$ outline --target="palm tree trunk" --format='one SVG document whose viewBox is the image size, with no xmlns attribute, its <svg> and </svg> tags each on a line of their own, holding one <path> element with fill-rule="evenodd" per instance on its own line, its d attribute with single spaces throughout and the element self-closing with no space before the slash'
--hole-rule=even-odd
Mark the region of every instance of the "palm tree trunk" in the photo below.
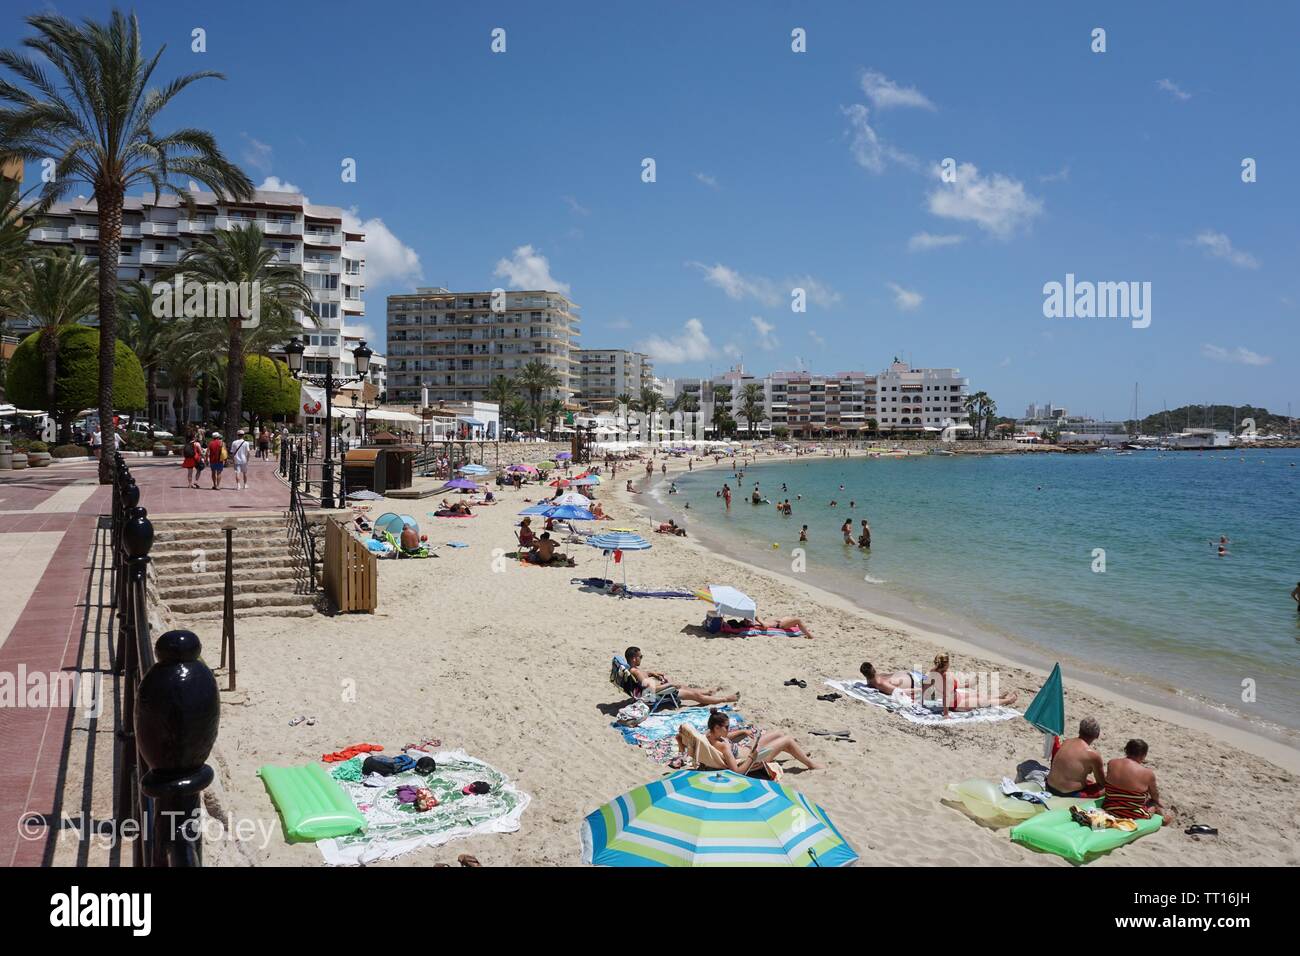
<svg viewBox="0 0 1300 956">
<path fill-rule="evenodd" d="M 39 342 L 45 366 L 47 409 L 48 414 L 52 417 L 56 417 L 57 354 L 58 346 L 57 329 L 47 329 L 42 332 Z"/>
<path fill-rule="evenodd" d="M 157 398 L 157 370 L 156 366 L 150 366 L 146 371 L 146 412 L 151 438 L 153 437 L 153 423 Z"/>
<path fill-rule="evenodd" d="M 99 293 L 99 359 L 98 408 L 102 443 L 99 470 L 100 484 L 110 484 L 113 479 L 113 466 L 116 448 L 116 432 L 113 420 L 113 392 L 116 350 L 118 266 L 124 196 L 124 188 L 115 184 L 96 184 L 95 195 L 98 209 Z"/>
<path fill-rule="evenodd" d="M 226 399 L 223 428 L 227 442 L 233 441 L 241 422 L 242 410 L 242 384 L 245 368 L 245 358 L 243 348 L 242 326 L 239 319 L 234 319 L 229 322 L 229 341 L 226 368 Z"/>
</svg>

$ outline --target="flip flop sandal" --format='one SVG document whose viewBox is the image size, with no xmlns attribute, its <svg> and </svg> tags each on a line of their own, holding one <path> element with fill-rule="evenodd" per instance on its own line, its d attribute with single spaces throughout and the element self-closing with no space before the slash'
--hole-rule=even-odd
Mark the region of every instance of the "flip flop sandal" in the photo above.
<svg viewBox="0 0 1300 956">
<path fill-rule="evenodd" d="M 289 720 L 289 726 L 296 726 L 308 719 L 304 716 L 298 716 Z"/>
<path fill-rule="evenodd" d="M 830 694 L 818 695 L 817 699 L 821 701 L 834 702 L 841 698 L 842 695 L 835 693 L 828 693 Z"/>
<path fill-rule="evenodd" d="M 310 726 L 314 726 L 317 722 L 318 718 L 314 716 L 305 718 L 306 725 Z"/>
<path fill-rule="evenodd" d="M 481 867 L 482 865 L 474 856 L 467 854 L 460 854 L 457 859 L 459 864 L 463 867 Z"/>
<path fill-rule="evenodd" d="M 784 682 L 784 686 L 796 686 L 802 688 L 806 688 L 807 682 L 796 678 L 792 678 Z"/>
<path fill-rule="evenodd" d="M 1197 824 L 1187 828 L 1184 832 L 1189 835 L 1218 835 L 1218 829 L 1209 825 Z"/>
</svg>

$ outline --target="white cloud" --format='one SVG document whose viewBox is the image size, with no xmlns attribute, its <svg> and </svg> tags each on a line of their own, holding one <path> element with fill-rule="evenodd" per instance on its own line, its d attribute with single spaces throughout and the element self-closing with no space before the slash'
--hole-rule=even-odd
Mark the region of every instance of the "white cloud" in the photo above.
<svg viewBox="0 0 1300 956">
<path fill-rule="evenodd" d="M 900 87 L 881 73 L 873 70 L 867 70 L 863 73 L 861 84 L 864 93 L 878 110 L 893 108 L 918 108 L 934 110 L 935 106 L 927 97 L 914 87 Z"/>
<path fill-rule="evenodd" d="M 815 330 L 809 330 L 808 334 L 812 339 L 815 344 L 819 347 L 824 347 L 826 343 L 825 339 Z"/>
<path fill-rule="evenodd" d="M 751 316 L 750 321 L 753 325 L 758 336 L 757 343 L 760 348 L 769 352 L 779 344 L 773 333 L 775 329 L 775 325 L 758 316 Z"/>
<path fill-rule="evenodd" d="M 696 172 L 692 175 L 701 183 L 715 190 L 719 188 L 716 177 L 702 172 Z"/>
<path fill-rule="evenodd" d="M 1262 355 L 1240 346 L 1232 350 L 1210 344 L 1204 344 L 1201 351 L 1203 356 L 1216 361 L 1255 366 L 1268 365 L 1273 361 L 1272 357 Z"/>
<path fill-rule="evenodd" d="M 999 239 L 1008 239 L 1042 212 L 1043 202 L 1027 193 L 1022 182 L 1000 174 L 983 177 L 975 165 L 965 162 L 957 167 L 955 183 L 942 183 L 927 196 L 929 212 L 943 218 L 972 222 Z M 942 170 L 937 164 L 934 169 L 935 177 L 941 177 Z"/>
<path fill-rule="evenodd" d="M 961 235 L 951 234 L 933 234 L 923 231 L 909 238 L 908 245 L 908 252 L 926 251 L 962 243 L 966 237 Z"/>
<path fill-rule="evenodd" d="M 1207 229 L 1202 231 L 1191 240 L 1192 244 L 1202 249 L 1210 256 L 1227 260 L 1232 264 L 1241 268 L 1255 269 L 1259 268 L 1259 262 L 1250 253 L 1234 248 L 1229 238 L 1224 234 Z"/>
<path fill-rule="evenodd" d="M 794 289 L 799 288 L 803 289 L 808 299 L 818 306 L 829 307 L 839 302 L 842 296 L 823 282 L 810 275 L 791 277 L 778 282 L 767 277 L 745 275 L 720 263 L 711 266 L 698 262 L 689 262 L 688 265 L 701 271 L 706 282 L 723 291 L 729 298 L 738 301 L 750 299 L 770 307 L 775 307 L 787 302 Z"/>
<path fill-rule="evenodd" d="M 275 176 L 267 176 L 261 184 L 256 187 L 257 191 L 293 193 L 301 195 L 301 189 L 295 184 L 282 180 Z"/>
<path fill-rule="evenodd" d="M 565 203 L 569 206 L 571 211 L 577 215 L 586 216 L 590 215 L 590 210 L 584 206 L 574 197 L 569 195 L 561 197 Z"/>
<path fill-rule="evenodd" d="M 242 159 L 248 165 L 264 173 L 268 173 L 272 165 L 273 148 L 269 145 L 261 142 L 245 132 L 241 134 L 245 142 L 241 152 Z"/>
<path fill-rule="evenodd" d="M 923 295 L 913 290 L 909 290 L 893 282 L 889 282 L 885 284 L 894 294 L 896 307 L 902 311 L 911 311 L 917 309 L 923 301 Z"/>
<path fill-rule="evenodd" d="M 1009 367 L 1012 363 L 1012 359 L 1010 356 L 1006 356 L 999 362 L 999 367 Z"/>
<path fill-rule="evenodd" d="M 1068 164 L 1062 167 L 1061 169 L 1054 173 L 1039 176 L 1039 181 L 1044 183 L 1051 182 L 1068 182 L 1071 170 Z"/>
<path fill-rule="evenodd" d="M 658 361 L 669 363 L 680 363 L 703 360 L 713 352 L 713 347 L 703 328 L 700 320 L 692 318 L 684 324 L 680 333 L 672 338 L 653 336 L 640 342 L 636 348 Z"/>
<path fill-rule="evenodd" d="M 750 298 L 771 306 L 780 304 L 782 296 L 772 281 L 763 277 L 746 277 L 737 271 L 719 263 L 710 266 L 697 262 L 688 263 L 703 273 L 706 282 L 720 289 L 730 298 L 737 301 Z"/>
<path fill-rule="evenodd" d="M 876 174 L 882 173 L 890 156 L 891 149 L 878 135 L 869 122 L 869 110 L 860 103 L 841 108 L 849 122 L 850 150 L 855 161 L 864 168 Z"/>
<path fill-rule="evenodd" d="M 515 249 L 511 258 L 498 259 L 493 275 L 507 280 L 514 289 L 557 291 L 567 295 L 570 291 L 570 286 L 554 278 L 551 274 L 548 259 L 530 245 L 523 245 Z"/>
<path fill-rule="evenodd" d="M 367 286 L 376 286 L 382 283 L 410 281 L 422 279 L 422 270 L 418 254 L 399 239 L 380 218 L 361 219 L 355 207 L 343 211 L 343 223 L 345 231 L 357 231 L 365 233 L 365 243 L 347 245 L 347 253 L 365 258 L 365 277 Z"/>
<path fill-rule="evenodd" d="M 1186 101 L 1191 98 L 1191 94 L 1187 93 L 1171 80 L 1167 78 L 1158 80 L 1155 84 L 1157 88 L 1170 94 L 1180 101 Z"/>
<path fill-rule="evenodd" d="M 742 354 L 739 346 L 733 343 L 728 343 L 722 347 L 723 354 L 730 358 L 736 359 L 740 358 Z"/>
</svg>

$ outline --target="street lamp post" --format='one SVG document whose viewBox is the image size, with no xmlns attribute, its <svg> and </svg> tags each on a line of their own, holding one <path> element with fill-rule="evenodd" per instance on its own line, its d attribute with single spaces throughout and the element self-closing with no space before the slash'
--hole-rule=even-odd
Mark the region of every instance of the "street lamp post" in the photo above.
<svg viewBox="0 0 1300 956">
<path fill-rule="evenodd" d="M 294 378 L 323 388 L 325 392 L 325 420 L 322 474 L 321 508 L 332 509 L 336 507 L 333 484 L 332 433 L 332 394 L 334 390 L 349 382 L 363 379 L 367 372 L 370 359 L 373 354 L 363 339 L 353 351 L 356 367 L 356 374 L 351 376 L 335 376 L 332 358 L 327 360 L 325 375 L 310 375 L 303 370 L 303 356 L 306 348 L 296 336 L 284 347 L 290 371 Z"/>
</svg>

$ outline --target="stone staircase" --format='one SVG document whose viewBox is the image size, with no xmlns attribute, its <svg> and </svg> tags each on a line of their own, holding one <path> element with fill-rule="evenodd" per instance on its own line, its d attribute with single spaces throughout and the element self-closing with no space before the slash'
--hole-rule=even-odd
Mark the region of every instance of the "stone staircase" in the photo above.
<svg viewBox="0 0 1300 956">
<path fill-rule="evenodd" d="M 311 617 L 315 612 L 318 594 L 310 590 L 308 571 L 301 557 L 290 546 L 284 514 L 267 512 L 257 514 L 152 518 L 155 534 L 151 552 L 154 594 L 165 609 L 164 616 L 183 621 L 220 620 L 224 609 L 225 534 L 222 525 L 233 520 L 233 588 L 236 619 L 252 617 Z"/>
</svg>

